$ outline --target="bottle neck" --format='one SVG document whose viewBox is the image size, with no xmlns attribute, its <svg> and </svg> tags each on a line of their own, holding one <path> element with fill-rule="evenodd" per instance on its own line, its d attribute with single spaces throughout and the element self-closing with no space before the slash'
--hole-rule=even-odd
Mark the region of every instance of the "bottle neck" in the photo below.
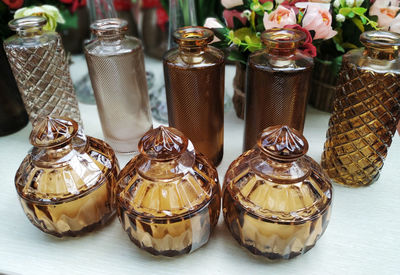
<svg viewBox="0 0 400 275">
<path fill-rule="evenodd" d="M 197 46 L 187 46 L 179 45 L 179 54 L 182 59 L 185 63 L 192 64 L 196 64 L 201 63 L 204 59 L 204 53 L 206 49 L 207 45 Z"/>
<path fill-rule="evenodd" d="M 393 60 L 398 58 L 399 57 L 399 53 L 398 50 L 392 49 L 383 49 L 375 47 L 365 47 L 364 54 L 365 55 L 369 57 L 374 59 L 387 60 Z"/>
<path fill-rule="evenodd" d="M 125 38 L 125 33 L 117 33 L 119 34 L 111 35 L 98 35 L 97 38 L 100 42 L 102 45 L 109 46 L 113 46 L 120 45 Z"/>
<path fill-rule="evenodd" d="M 17 33 L 18 36 L 23 38 L 26 37 L 28 38 L 36 36 L 41 36 L 43 33 L 43 28 L 41 27 L 33 27 L 35 28 L 23 29 L 19 30 Z"/>
<path fill-rule="evenodd" d="M 281 43 L 283 44 L 277 43 L 265 43 L 266 47 L 265 52 L 270 56 L 269 61 L 272 66 L 277 67 L 288 67 L 292 65 L 295 61 L 295 56 L 297 49 L 298 45 L 293 43 L 294 44 Z"/>
</svg>

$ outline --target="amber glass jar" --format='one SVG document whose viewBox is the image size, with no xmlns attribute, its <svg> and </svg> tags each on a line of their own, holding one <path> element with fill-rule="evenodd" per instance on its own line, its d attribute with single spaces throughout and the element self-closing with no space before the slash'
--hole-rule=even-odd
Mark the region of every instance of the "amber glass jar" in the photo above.
<svg viewBox="0 0 400 275">
<path fill-rule="evenodd" d="M 164 71 L 167 99 L 169 125 L 176 128 L 184 133 L 193 143 L 197 150 L 204 154 L 216 166 L 221 162 L 223 155 L 223 136 L 224 104 L 224 74 L 225 68 L 223 52 L 207 44 L 213 40 L 213 32 L 207 28 L 199 27 L 183 27 L 174 32 L 174 40 L 178 44 L 178 48 L 171 49 L 164 56 Z"/>
<path fill-rule="evenodd" d="M 30 141 L 34 147 L 21 164 L 15 176 L 15 184 L 24 211 L 31 222 L 42 231 L 58 237 L 69 236 L 76 236 L 82 233 L 90 231 L 97 227 L 106 223 L 115 214 L 115 204 L 113 192 L 119 170 L 119 165 L 112 149 L 102 141 L 85 135 L 79 130 L 76 122 L 68 118 L 58 118 L 49 117 L 37 122 L 30 136 Z"/>
<path fill-rule="evenodd" d="M 128 25 L 127 21 L 116 18 L 109 18 L 95 21 L 91 26 L 91 30 L 97 37 L 85 46 L 85 54 L 88 66 L 89 72 L 104 136 L 106 141 L 110 144 L 115 151 L 126 153 L 137 151 L 137 144 L 141 136 L 152 127 L 152 120 L 150 111 L 145 69 L 143 51 L 141 42 L 136 38 L 125 35 L 128 29 Z"/>
<path fill-rule="evenodd" d="M 130 161 L 121 172 L 117 186 L 117 195 L 118 215 L 122 225 L 132 241 L 139 247 L 155 255 L 174 256 L 189 253 L 206 244 L 218 220 L 220 209 L 220 190 L 217 171 L 203 155 L 195 151 L 192 143 L 180 132 L 174 128 L 160 127 L 146 133 L 139 143 L 139 154 Z"/>
<path fill-rule="evenodd" d="M 257 145 L 254 149 L 245 152 L 231 164 L 225 176 L 223 191 L 223 212 L 226 224 L 234 238 L 244 247 L 254 254 L 263 256 L 271 260 L 280 259 L 289 259 L 306 252 L 314 246 L 316 242 L 324 232 L 328 224 L 331 211 L 332 187 L 329 179 L 315 161 L 306 155 L 308 144 L 305 138 L 297 131 L 286 126 L 274 126 L 266 129 L 259 135 Z"/>
<path fill-rule="evenodd" d="M 262 33 L 261 38 L 266 48 L 249 55 L 247 74 L 245 120 L 244 151 L 248 150 L 255 146 L 257 142 L 257 137 L 260 132 L 267 127 L 282 124 L 287 125 L 302 132 L 304 127 L 305 116 L 308 97 L 308 92 L 311 79 L 313 64 L 313 59 L 297 50 L 298 46 L 304 41 L 306 37 L 304 33 L 300 31 L 289 29 L 271 29 Z"/>
<path fill-rule="evenodd" d="M 337 183 L 352 187 L 368 186 L 378 179 L 380 171 L 383 165 L 400 117 L 400 60 L 399 56 L 400 34 L 381 31 L 372 31 L 361 34 L 360 39 L 366 48 L 352 50 L 343 56 L 342 68 L 338 79 L 334 110 L 331 116 L 321 164 L 330 177 Z"/>
</svg>

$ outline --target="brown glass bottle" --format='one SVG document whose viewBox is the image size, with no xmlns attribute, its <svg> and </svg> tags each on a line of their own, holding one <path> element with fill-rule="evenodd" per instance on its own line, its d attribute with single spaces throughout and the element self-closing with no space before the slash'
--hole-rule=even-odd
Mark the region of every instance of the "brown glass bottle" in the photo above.
<svg viewBox="0 0 400 275">
<path fill-rule="evenodd" d="M 117 188 L 117 195 L 118 215 L 122 225 L 132 241 L 139 247 L 155 255 L 173 256 L 190 253 L 207 243 L 218 220 L 220 209 L 220 190 L 217 171 L 201 153 L 196 152 L 191 142 L 180 132 L 174 128 L 160 127 L 146 133 L 139 143 L 140 154 L 132 159 L 120 173 Z"/>
<path fill-rule="evenodd" d="M 114 150 L 125 153 L 137 151 L 137 144 L 141 136 L 152 127 L 152 120 L 150 112 L 142 45 L 139 39 L 125 35 L 128 29 L 128 25 L 127 21 L 115 18 L 95 21 L 91 26 L 92 32 L 96 35 L 95 39 L 85 46 L 85 54 L 88 66 L 89 72 L 104 136 L 106 141 L 111 145 Z"/>
<path fill-rule="evenodd" d="M 284 124 L 294 128 L 301 132 L 303 131 L 306 111 L 308 92 L 311 79 L 313 64 L 312 58 L 301 53 L 297 49 L 301 42 L 306 38 L 304 33 L 296 30 L 284 29 L 271 29 L 262 33 L 261 38 L 266 47 L 266 49 L 255 52 L 249 56 L 247 76 L 244 141 L 243 151 L 248 150 L 255 146 L 257 142 L 257 136 L 262 130 L 270 126 Z"/>
<path fill-rule="evenodd" d="M 119 170 L 119 165 L 112 149 L 102 141 L 85 135 L 79 130 L 76 122 L 68 118 L 56 118 L 48 117 L 45 119 L 37 122 L 30 136 L 30 140 L 34 147 L 22 162 L 15 176 L 15 184 L 24 212 L 32 223 L 41 230 L 58 237 L 69 236 L 75 236 L 91 230 L 108 222 L 115 212 L 114 188 Z"/>
<path fill-rule="evenodd" d="M 333 113 L 330 119 L 328 131 L 321 162 L 322 166 L 329 176 L 337 183 L 352 187 L 366 186 L 377 180 L 385 159 L 398 123 L 400 119 L 400 61 L 398 49 L 400 45 L 400 34 L 380 31 L 364 32 L 359 38 L 366 48 L 351 50 L 343 56 L 342 70 L 339 75 Z"/>
<path fill-rule="evenodd" d="M 47 22 L 44 17 L 31 16 L 11 20 L 9 24 L 10 29 L 18 32 L 4 41 L 4 48 L 6 53 L 27 112 L 32 125 L 38 117 L 55 116 L 69 117 L 75 120 L 82 126 L 78 104 L 69 71 L 69 68 L 61 38 L 57 32 L 44 32 L 43 27 Z"/>
<path fill-rule="evenodd" d="M 193 143 L 198 150 L 211 160 L 215 166 L 221 162 L 223 155 L 223 133 L 224 103 L 224 76 L 225 66 L 223 53 L 219 50 L 207 44 L 213 40 L 213 32 L 207 28 L 199 27 L 185 27 L 177 30 L 174 34 L 174 38 L 179 47 L 169 50 L 164 56 L 164 71 L 167 99 L 169 125 L 176 128 L 184 133 Z"/>
<path fill-rule="evenodd" d="M 332 188 L 329 178 L 325 175 L 320 166 L 312 159 L 305 155 L 308 149 L 308 144 L 305 138 L 297 131 L 286 126 L 275 126 L 265 129 L 259 136 L 257 146 L 243 154 L 231 164 L 225 176 L 223 191 L 223 212 L 226 223 L 232 235 L 239 243 L 253 254 L 263 256 L 271 260 L 282 259 L 288 259 L 303 254 L 313 247 L 324 232 L 328 224 L 331 212 Z"/>
</svg>

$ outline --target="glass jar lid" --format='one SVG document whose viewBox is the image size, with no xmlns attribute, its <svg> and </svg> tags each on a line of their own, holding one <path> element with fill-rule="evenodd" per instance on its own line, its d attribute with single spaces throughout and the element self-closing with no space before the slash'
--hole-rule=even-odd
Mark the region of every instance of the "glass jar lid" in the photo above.
<svg viewBox="0 0 400 275">
<path fill-rule="evenodd" d="M 52 117 L 48 116 L 35 124 L 33 129 L 30 135 L 30 141 L 33 146 L 38 147 L 52 147 L 63 144 L 70 141 L 74 136 L 76 136 L 79 128 L 78 124 L 73 120 L 69 118 L 63 117 Z"/>
<path fill-rule="evenodd" d="M 24 17 L 12 20 L 8 23 L 9 28 L 14 31 L 28 30 L 29 29 L 34 28 L 38 28 L 42 27 L 47 24 L 47 19 L 43 17 L 39 16 L 26 16 L 28 17 Z"/>
<path fill-rule="evenodd" d="M 148 132 L 140 139 L 138 146 L 140 153 L 144 155 L 149 158 L 157 160 L 169 160 L 177 157 L 187 150 L 188 144 L 188 139 L 181 132 L 174 128 L 161 126 Z"/>
<path fill-rule="evenodd" d="M 257 143 L 259 148 L 266 154 L 270 157 L 276 160 L 287 161 L 292 161 L 297 159 L 301 157 L 307 153 L 308 149 L 308 143 L 304 136 L 300 132 L 285 125 L 278 125 L 276 126 L 268 127 L 259 135 Z"/>
</svg>

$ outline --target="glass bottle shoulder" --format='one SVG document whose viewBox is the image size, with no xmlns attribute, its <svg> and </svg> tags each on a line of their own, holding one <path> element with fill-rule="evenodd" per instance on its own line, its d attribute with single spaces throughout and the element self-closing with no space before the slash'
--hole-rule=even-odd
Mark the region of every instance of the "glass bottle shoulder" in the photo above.
<svg viewBox="0 0 400 275">
<path fill-rule="evenodd" d="M 358 48 L 360 49 L 355 49 L 348 52 L 343 56 L 343 63 L 350 65 L 355 65 L 358 69 L 370 71 L 374 71 L 380 73 L 389 73 L 400 74 L 400 59 L 399 57 L 392 60 L 379 59 L 368 56 L 365 52 L 365 48 Z"/>
<path fill-rule="evenodd" d="M 142 50 L 142 45 L 141 41 L 137 38 L 130 36 L 125 36 L 124 38 L 106 41 L 95 38 L 85 45 L 85 50 L 88 54 L 96 56 L 112 56 L 132 53 L 133 52 Z"/>
<path fill-rule="evenodd" d="M 171 49 L 165 53 L 163 57 L 164 63 L 175 66 L 182 67 L 205 67 L 222 64 L 224 61 L 224 53 L 220 50 L 212 46 L 208 46 L 199 54 L 188 54 L 187 56 L 193 58 L 197 58 L 196 63 L 187 62 L 182 58 L 182 54 L 179 48 L 175 48 Z"/>
<path fill-rule="evenodd" d="M 309 56 L 305 55 L 298 51 L 290 57 L 284 57 L 270 54 L 264 50 L 260 50 L 253 53 L 249 56 L 249 63 L 248 61 L 249 66 L 256 68 L 260 70 L 269 71 L 273 72 L 274 71 L 297 71 L 310 70 L 313 66 L 313 59 Z"/>
</svg>

